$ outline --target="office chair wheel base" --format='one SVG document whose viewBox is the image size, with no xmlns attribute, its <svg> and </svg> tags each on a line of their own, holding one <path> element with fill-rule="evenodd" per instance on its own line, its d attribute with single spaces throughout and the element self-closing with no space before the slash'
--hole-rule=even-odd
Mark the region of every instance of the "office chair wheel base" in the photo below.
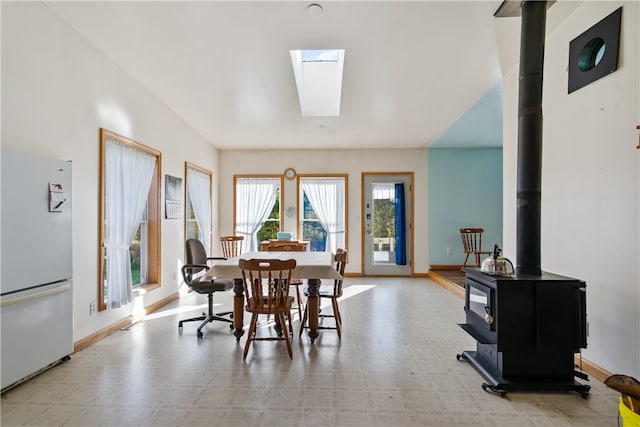
<svg viewBox="0 0 640 427">
<path fill-rule="evenodd" d="M 230 324 L 229 327 L 230 330 L 233 330 L 234 329 L 234 325 L 232 324 Z"/>
<path fill-rule="evenodd" d="M 481 388 L 486 392 L 491 393 L 501 397 L 505 397 L 507 393 L 507 390 L 485 383 L 484 382 L 481 386 Z"/>
<path fill-rule="evenodd" d="M 197 338 L 203 338 L 203 332 L 199 331 L 197 333 Z"/>
</svg>

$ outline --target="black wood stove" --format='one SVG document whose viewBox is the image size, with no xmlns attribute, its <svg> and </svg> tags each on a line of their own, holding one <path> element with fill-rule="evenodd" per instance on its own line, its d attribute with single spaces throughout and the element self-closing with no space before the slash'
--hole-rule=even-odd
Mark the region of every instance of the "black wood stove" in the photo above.
<svg viewBox="0 0 640 427">
<path fill-rule="evenodd" d="M 575 377 L 587 379 L 585 374 L 574 370 L 574 354 L 586 347 L 586 284 L 580 280 L 543 272 L 540 265 L 542 123 L 542 85 L 546 10 L 553 2 L 526 0 L 524 1 L 504 1 L 494 16 L 522 16 L 521 28 L 518 130 L 516 264 L 515 274 L 509 277 L 493 276 L 476 269 L 466 269 L 465 298 L 466 323 L 459 325 L 477 341 L 476 351 L 465 351 L 457 355 L 458 360 L 469 362 L 487 381 L 482 389 L 504 396 L 508 390 L 575 391 L 587 398 L 591 386 L 576 383 Z"/>
<path fill-rule="evenodd" d="M 457 356 L 459 360 L 467 361 L 488 381 L 482 385 L 483 389 L 502 395 L 511 390 L 576 391 L 586 398 L 591 386 L 579 384 L 574 378 L 576 374 L 584 378 L 583 373 L 576 373 L 574 367 L 574 354 L 586 347 L 586 286 L 584 281 L 548 273 L 537 275 L 517 275 L 513 277 L 491 276 L 475 269 L 466 270 L 465 299 L 466 323 L 459 325 L 477 341 L 477 351 L 465 351 Z"/>
</svg>

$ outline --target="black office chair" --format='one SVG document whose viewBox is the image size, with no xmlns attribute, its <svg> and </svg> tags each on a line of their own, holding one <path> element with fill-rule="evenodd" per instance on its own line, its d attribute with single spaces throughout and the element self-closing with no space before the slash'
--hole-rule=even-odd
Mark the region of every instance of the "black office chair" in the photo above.
<svg viewBox="0 0 640 427">
<path fill-rule="evenodd" d="M 203 244 L 198 239 L 188 239 L 186 242 L 186 264 L 183 265 L 181 270 L 185 283 L 194 291 L 201 294 L 207 294 L 208 298 L 208 314 L 204 313 L 200 316 L 179 321 L 178 325 L 180 332 L 184 322 L 198 321 L 202 321 L 197 330 L 197 338 L 203 338 L 202 328 L 208 323 L 217 320 L 230 323 L 230 329 L 233 329 L 233 311 L 213 314 L 213 294 L 216 292 L 221 292 L 233 289 L 233 279 L 228 279 L 218 278 L 210 279 L 199 273 L 203 273 L 211 268 L 207 263 L 209 260 L 226 259 L 218 257 L 207 257 Z M 230 316 L 228 318 L 221 316 Z"/>
</svg>

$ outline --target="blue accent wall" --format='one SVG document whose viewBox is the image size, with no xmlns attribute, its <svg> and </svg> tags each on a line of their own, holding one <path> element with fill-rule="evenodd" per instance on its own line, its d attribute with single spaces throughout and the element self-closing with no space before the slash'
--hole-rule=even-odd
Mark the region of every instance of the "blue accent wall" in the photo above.
<svg viewBox="0 0 640 427">
<path fill-rule="evenodd" d="M 502 148 L 429 148 L 428 153 L 428 229 L 429 265 L 461 265 L 464 259 L 459 229 L 465 227 L 481 227 L 485 229 L 483 237 L 483 250 L 491 250 L 496 242 L 502 247 L 503 206 L 502 175 Z M 452 249 L 451 255 L 447 254 L 447 247 Z"/>
<path fill-rule="evenodd" d="M 503 83 L 501 79 L 481 98 L 473 105 L 440 136 L 431 144 L 429 148 L 443 148 L 502 147 L 503 117 Z"/>
</svg>

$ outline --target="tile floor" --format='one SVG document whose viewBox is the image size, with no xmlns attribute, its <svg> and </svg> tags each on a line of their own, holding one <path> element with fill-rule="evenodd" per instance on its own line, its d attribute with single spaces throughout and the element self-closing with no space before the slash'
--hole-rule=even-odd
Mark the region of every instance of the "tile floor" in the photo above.
<svg viewBox="0 0 640 427">
<path fill-rule="evenodd" d="M 177 329 L 177 319 L 190 317 L 206 307 L 206 298 L 192 293 L 126 330 L 120 331 L 76 354 L 68 361 L 5 393 L 1 398 L 0 423 L 5 426 L 298 426 L 617 426 L 617 393 L 595 380 L 591 381 L 592 391 L 587 400 L 574 393 L 546 393 L 510 392 L 503 398 L 484 392 L 480 387 L 483 379 L 469 364 L 457 361 L 455 355 L 462 350 L 475 348 L 475 342 L 455 324 L 464 321 L 461 298 L 425 279 L 393 279 L 368 278 L 345 280 L 345 296 L 340 303 L 344 325 L 342 340 L 337 339 L 335 332 L 325 330 L 312 346 L 306 336 L 295 338 L 293 360 L 289 359 L 283 342 L 256 342 L 245 361 L 241 360 L 244 337 L 238 344 L 226 324 L 215 322 L 206 326 L 203 340 L 195 338 L 196 323 L 185 324 L 182 334 Z M 220 311 L 231 308 L 231 292 L 216 296 Z M 267 324 L 261 331 L 269 334 L 273 328 Z"/>
</svg>

